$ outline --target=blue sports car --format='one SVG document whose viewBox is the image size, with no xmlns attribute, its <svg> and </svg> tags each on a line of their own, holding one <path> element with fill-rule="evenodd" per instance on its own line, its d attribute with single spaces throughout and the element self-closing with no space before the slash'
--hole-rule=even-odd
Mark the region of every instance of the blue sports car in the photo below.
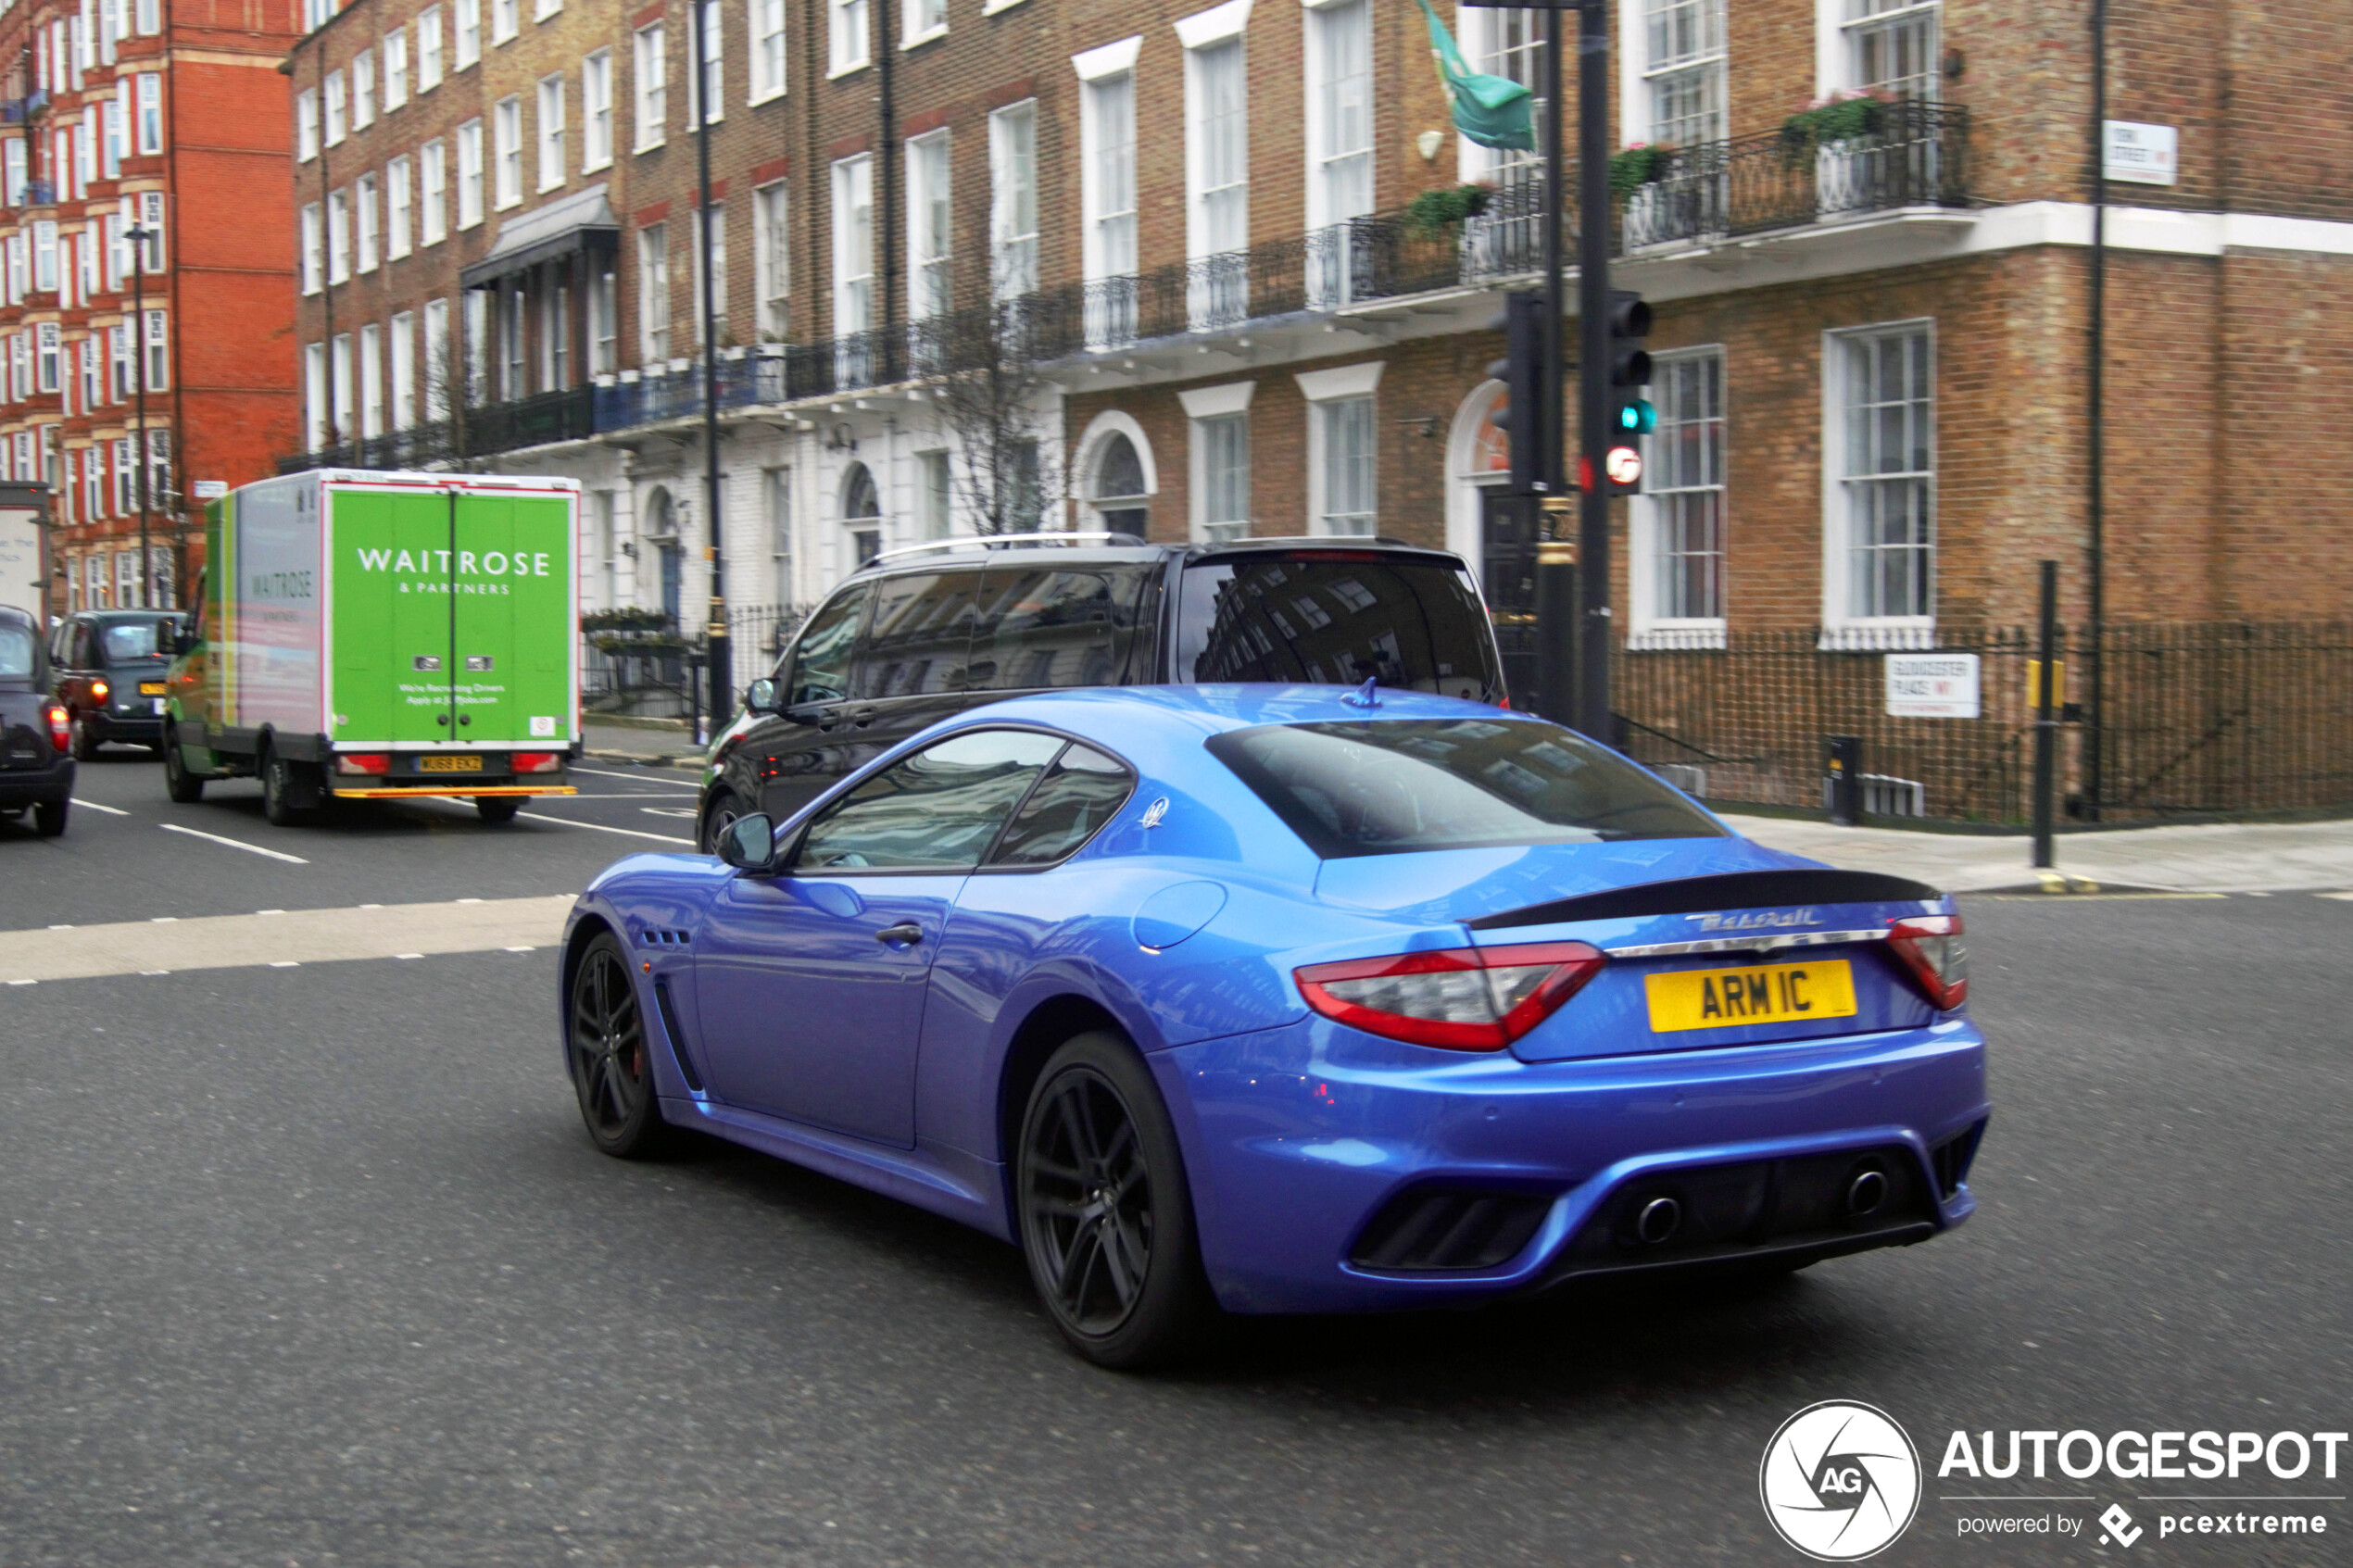
<svg viewBox="0 0 2353 1568">
<path fill-rule="evenodd" d="M 1063 691 L 975 709 L 909 739 L 779 824 L 750 815 L 727 830 L 720 856 L 635 855 L 600 874 L 572 913 L 560 972 L 565 1060 L 590 1136 L 615 1157 L 653 1154 L 678 1126 L 720 1135 L 949 1215 L 1019 1245 L 1051 1318 L 1083 1355 L 1134 1366 L 1174 1354 L 1214 1316 L 1456 1304 L 1636 1270 L 1774 1270 L 1935 1236 L 1972 1212 L 1967 1174 L 1988 1114 L 1982 1039 L 1968 1018 L 1962 923 L 1950 898 L 1903 878 L 1829 869 L 1749 842 L 1651 773 L 1573 732 L 1529 716 L 1403 689 L 1209 685 Z"/>
</svg>

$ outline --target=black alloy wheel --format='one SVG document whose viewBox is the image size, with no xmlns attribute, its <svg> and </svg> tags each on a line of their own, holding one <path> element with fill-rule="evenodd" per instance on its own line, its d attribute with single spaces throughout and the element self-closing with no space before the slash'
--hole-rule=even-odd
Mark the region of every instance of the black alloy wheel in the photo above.
<svg viewBox="0 0 2353 1568">
<path fill-rule="evenodd" d="M 1214 1312 L 1199 1259 L 1189 1193 L 1173 1126 L 1142 1060 L 1120 1036 L 1101 1031 L 1076 1037 L 1055 1053 L 1032 1092 L 1020 1138 L 1017 1190 L 1025 1251 L 1040 1299 L 1074 1348 L 1099 1364 L 1130 1369 L 1167 1361 L 1189 1347 Z"/>
<path fill-rule="evenodd" d="M 190 773 L 187 770 L 175 730 L 168 730 L 162 747 L 168 797 L 175 803 L 191 804 L 201 802 L 206 780 Z"/>
<path fill-rule="evenodd" d="M 726 832 L 745 812 L 732 793 L 723 790 L 715 794 L 704 816 L 701 849 L 703 853 L 716 854 Z"/>
<path fill-rule="evenodd" d="M 620 1159 L 642 1159 L 662 1151 L 670 1140 L 670 1129 L 661 1115 L 652 1077 L 651 1046 L 623 948 L 608 932 L 590 943 L 573 979 L 568 1022 L 567 1060 L 585 1128 L 598 1150 Z"/>
</svg>

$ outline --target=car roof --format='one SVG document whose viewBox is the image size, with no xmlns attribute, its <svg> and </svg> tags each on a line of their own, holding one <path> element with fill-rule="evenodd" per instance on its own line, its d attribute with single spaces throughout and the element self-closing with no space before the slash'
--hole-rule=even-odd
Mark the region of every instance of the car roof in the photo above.
<svg viewBox="0 0 2353 1568">
<path fill-rule="evenodd" d="M 97 621 L 149 618 L 159 616 L 176 616 L 185 613 L 180 609 L 158 608 L 119 608 L 76 611 L 75 619 Z"/>
<path fill-rule="evenodd" d="M 852 573 L 848 582 L 867 582 L 904 574 L 929 574 L 941 570 L 997 566 L 1044 568 L 1098 565 L 1155 565 L 1181 557 L 1189 565 L 1228 558 L 1330 551 L 1356 558 L 1365 552 L 1459 561 L 1451 551 L 1382 536 L 1370 537 L 1315 535 L 1257 537 L 1221 544 L 1180 543 L 992 544 L 986 536 L 958 537 L 924 553 L 896 552 Z"/>
</svg>

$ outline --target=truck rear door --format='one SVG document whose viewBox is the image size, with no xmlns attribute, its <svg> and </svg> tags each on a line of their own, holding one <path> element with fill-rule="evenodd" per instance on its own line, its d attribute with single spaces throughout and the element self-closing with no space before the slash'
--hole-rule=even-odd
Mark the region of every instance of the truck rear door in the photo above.
<svg viewBox="0 0 2353 1568">
<path fill-rule="evenodd" d="M 571 669 L 573 629 L 572 495 L 564 492 L 469 490 L 456 497 L 451 590 L 455 738 L 473 745 L 558 749 L 570 743 L 573 722 Z"/>
<path fill-rule="evenodd" d="M 421 488 L 336 487 L 329 493 L 333 530 L 332 737 L 341 746 L 374 746 L 447 742 L 455 723 L 450 687 L 453 646 L 450 498 L 446 491 Z"/>
</svg>

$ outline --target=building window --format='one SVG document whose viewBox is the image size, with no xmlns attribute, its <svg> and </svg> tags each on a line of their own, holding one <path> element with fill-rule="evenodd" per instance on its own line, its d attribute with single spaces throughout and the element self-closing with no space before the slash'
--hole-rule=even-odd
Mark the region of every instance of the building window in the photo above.
<svg viewBox="0 0 2353 1568">
<path fill-rule="evenodd" d="M 1322 229 L 1370 212 L 1373 197 L 1370 19 L 1367 0 L 1343 0 L 1308 11 L 1308 137 L 1310 184 L 1308 222 L 1311 229 Z"/>
<path fill-rule="evenodd" d="M 465 363 L 464 394 L 469 406 L 480 406 L 489 399 L 492 350 L 491 332 L 493 294 L 487 289 L 471 289 L 463 293 L 461 328 Z"/>
<path fill-rule="evenodd" d="M 391 401 L 392 425 L 396 432 L 413 428 L 417 422 L 416 369 L 415 362 L 415 318 L 410 312 L 394 314 L 390 322 L 388 364 Z"/>
<path fill-rule="evenodd" d="M 149 390 L 163 390 L 169 383 L 169 339 L 167 315 L 163 310 L 150 310 L 145 313 L 146 383 Z"/>
<path fill-rule="evenodd" d="M 522 181 L 522 159 L 521 106 L 519 95 L 499 100 L 494 107 L 493 122 L 495 169 L 495 207 L 503 211 L 521 203 Z"/>
<path fill-rule="evenodd" d="M 354 130 L 365 129 L 373 123 L 376 117 L 375 57 L 371 51 L 363 50 L 354 56 L 350 66 L 352 88 L 352 115 Z M 142 119 L 142 137 L 144 142 L 145 129 L 143 113 Z"/>
<path fill-rule="evenodd" d="M 535 0 L 534 10 L 534 19 L 537 22 L 543 22 L 559 15 L 562 7 L 562 0 Z"/>
<path fill-rule="evenodd" d="M 1636 572 L 1648 571 L 1647 594 L 1636 593 L 1636 635 L 1662 622 L 1720 624 L 1725 617 L 1726 509 L 1726 430 L 1723 349 L 1714 346 L 1657 356 L 1651 390 L 1658 410 L 1658 426 L 1648 442 L 1644 493 L 1634 504 Z"/>
<path fill-rule="evenodd" d="M 491 25 L 491 42 L 495 44 L 503 44 L 517 36 L 519 30 L 519 0 L 492 0 Z"/>
<path fill-rule="evenodd" d="M 1650 142 L 1689 149 L 1725 139 L 1725 0 L 1647 0 L 1644 69 Z"/>
<path fill-rule="evenodd" d="M 355 182 L 355 199 L 357 207 L 357 271 L 363 273 L 373 271 L 379 262 L 379 244 L 376 175 L 371 173 L 361 175 Z"/>
<path fill-rule="evenodd" d="M 309 203 L 302 208 L 300 216 L 301 244 L 301 290 L 306 295 L 318 294 L 323 285 L 323 230 L 322 212 L 320 203 Z"/>
<path fill-rule="evenodd" d="M 123 437 L 111 442 L 111 455 L 114 478 L 114 508 L 117 515 L 128 516 L 138 510 L 140 498 L 137 494 L 137 466 L 133 459 L 131 438 Z"/>
<path fill-rule="evenodd" d="M 1924 321 L 1833 335 L 1830 343 L 1838 413 L 1827 444 L 1833 465 L 1843 558 L 1843 604 L 1833 604 L 1832 621 L 1923 620 L 1932 613 L 1934 533 L 1934 369 L 1931 328 Z"/>
<path fill-rule="evenodd" d="M 712 346 L 727 341 L 728 285 L 725 204 L 714 202 L 710 209 L 708 227 L 711 249 L 709 270 L 713 291 L 711 333 Z M 691 225 L 691 240 L 695 260 L 694 281 L 695 312 L 693 330 L 699 345 L 704 329 L 704 312 L 702 249 L 706 228 L 698 214 Z"/>
<path fill-rule="evenodd" d="M 1144 537 L 1148 533 L 1150 515 L 1150 494 L 1140 458 L 1133 441 L 1126 433 L 1114 431 L 1106 437 L 1098 451 L 1089 500 L 1098 524 L 1103 529 Z"/>
<path fill-rule="evenodd" d="M 1137 216 L 1135 84 L 1132 71 L 1123 71 L 1085 83 L 1085 131 L 1088 145 L 1085 169 L 1085 276 L 1090 280 L 1129 277 L 1137 271 Z"/>
<path fill-rule="evenodd" d="M 324 84 L 325 123 L 325 144 L 330 147 L 340 144 L 346 136 L 346 78 L 341 70 L 327 74 Z"/>
<path fill-rule="evenodd" d="M 404 106 L 409 96 L 408 35 L 404 27 L 395 27 L 384 36 L 382 43 L 384 84 L 383 91 L 384 108 L 387 114 Z"/>
<path fill-rule="evenodd" d="M 641 342 L 641 360 L 648 370 L 658 370 L 670 357 L 671 291 L 668 271 L 667 224 L 655 224 L 638 230 L 639 312 Z"/>
<path fill-rule="evenodd" d="M 1844 29 L 1849 53 L 1849 69 L 1854 85 L 1864 90 L 1879 89 L 1899 98 L 1931 101 L 1938 97 L 1939 6 L 1935 0 L 1917 4 L 1907 0 L 1847 0 Z"/>
<path fill-rule="evenodd" d="M 479 119 L 461 123 L 457 132 L 458 229 L 463 230 L 478 225 L 484 219 L 483 124 Z"/>
<path fill-rule="evenodd" d="M 118 402 L 132 397 L 138 389 L 134 385 L 135 362 L 132 349 L 132 330 L 128 324 L 118 324 L 108 329 L 108 344 L 112 396 Z"/>
<path fill-rule="evenodd" d="M 618 370 L 617 341 L 618 325 L 617 276 L 609 265 L 592 275 L 586 302 L 591 357 L 588 369 L 592 375 L 610 374 Z"/>
<path fill-rule="evenodd" d="M 950 452 L 943 448 L 915 452 L 917 520 L 921 538 L 928 542 L 948 538 L 952 529 L 952 485 Z"/>
<path fill-rule="evenodd" d="M 910 259 L 908 312 L 911 320 L 922 320 L 946 314 L 950 305 L 952 210 L 950 205 L 950 147 L 948 131 L 942 130 L 911 140 L 907 144 L 907 192 Z"/>
<path fill-rule="evenodd" d="M 418 89 L 421 94 L 430 91 L 438 85 L 444 76 L 444 55 L 442 17 L 439 6 L 430 6 L 420 12 L 417 20 L 418 46 Z"/>
<path fill-rule="evenodd" d="M 316 89 L 305 89 L 296 97 L 297 162 L 307 162 L 316 157 L 320 149 L 320 106 Z M 20 205 L 20 198 L 12 179 L 9 195 L 9 205 Z M 7 144 L 13 148 L 19 146 L 20 143 L 13 141 Z"/>
<path fill-rule="evenodd" d="M 57 242 L 57 223 L 51 220 L 38 220 L 33 225 L 33 280 L 35 292 L 54 292 L 58 288 Z"/>
<path fill-rule="evenodd" d="M 351 254 L 347 192 L 338 189 L 329 193 L 326 204 L 328 282 L 333 284 L 346 282 L 350 275 Z"/>
<path fill-rule="evenodd" d="M 750 66 L 749 101 L 756 104 L 786 92 L 786 0 L 749 0 L 750 33 L 753 46 Z"/>
<path fill-rule="evenodd" d="M 666 56 L 664 26 L 658 22 L 638 31 L 635 35 L 635 151 L 642 152 L 662 144 L 666 135 Z"/>
<path fill-rule="evenodd" d="M 906 0 L 906 7 L 902 24 L 904 31 L 903 45 L 911 46 L 945 34 L 948 30 L 948 0 Z"/>
<path fill-rule="evenodd" d="M 764 517 L 772 563 L 771 581 L 772 602 L 781 606 L 792 603 L 796 597 L 794 580 L 794 522 L 792 502 L 792 470 L 787 466 L 762 470 L 762 495 Z"/>
<path fill-rule="evenodd" d="M 564 390 L 572 384 L 572 354 L 570 326 L 572 292 L 568 282 L 559 282 L 542 294 L 542 319 L 540 326 L 542 389 L 547 391 Z"/>
<path fill-rule="evenodd" d="M 833 164 L 833 253 L 835 280 L 834 331 L 837 337 L 847 338 L 869 331 L 874 324 L 873 157 L 862 155 Z"/>
<path fill-rule="evenodd" d="M 423 144 L 419 153 L 421 197 L 422 243 L 427 245 L 439 244 L 447 235 L 447 146 L 443 142 L 436 140 Z"/>
<path fill-rule="evenodd" d="M 852 566 L 863 566 L 879 555 L 884 522 L 878 489 L 870 470 L 862 463 L 851 462 L 841 483 L 839 517 L 850 538 Z"/>
<path fill-rule="evenodd" d="M 352 417 L 352 339 L 348 333 L 337 334 L 331 342 L 329 356 L 329 422 L 333 438 L 338 445 L 347 441 L 354 422 Z"/>
<path fill-rule="evenodd" d="M 836 76 L 862 68 L 870 63 L 871 38 L 868 0 L 829 0 L 830 31 L 830 74 Z"/>
<path fill-rule="evenodd" d="M 583 173 L 609 166 L 613 154 L 611 50 L 600 49 L 584 57 L 582 69 L 584 153 Z"/>
<path fill-rule="evenodd" d="M 1249 212 L 1247 92 L 1242 39 L 1237 36 L 1188 51 L 1189 173 L 1189 254 L 1196 258 L 1242 251 L 1247 248 Z"/>
<path fill-rule="evenodd" d="M 140 194 L 141 225 L 146 230 L 145 253 L 143 265 L 148 273 L 160 272 L 164 267 L 164 194 L 159 191 L 149 191 Z"/>
<path fill-rule="evenodd" d="M 429 420 L 446 420 L 451 411 L 456 363 L 450 335 L 447 299 L 427 300 L 423 309 L 422 375 L 425 414 Z"/>
<path fill-rule="evenodd" d="M 375 322 L 362 326 L 359 335 L 359 429 L 362 439 L 376 439 L 384 433 L 383 373 L 381 332 Z"/>
<path fill-rule="evenodd" d="M 1200 538 L 1210 543 L 1226 543 L 1250 536 L 1252 513 L 1249 424 L 1246 413 L 1234 412 L 1192 420 L 1200 494 Z"/>
<path fill-rule="evenodd" d="M 455 44 L 454 70 L 462 70 L 474 65 L 479 60 L 481 45 L 480 0 L 453 0 Z"/>
<path fill-rule="evenodd" d="M 406 154 L 389 159 L 386 169 L 387 258 L 396 259 L 408 257 L 413 248 L 412 186 L 411 160 Z"/>
<path fill-rule="evenodd" d="M 993 297 L 1004 301 L 1035 293 L 1039 285 L 1037 166 L 1037 106 L 1032 100 L 995 111 L 990 117 L 991 217 L 991 284 Z"/>
<path fill-rule="evenodd" d="M 498 296 L 499 363 L 499 395 L 502 400 L 515 400 L 531 391 L 525 380 L 525 294 L 519 283 L 511 287 L 501 287 Z"/>
<path fill-rule="evenodd" d="M 704 123 L 716 123 L 724 119 L 724 25 L 721 0 L 700 0 L 701 70 L 689 73 L 688 89 L 687 123 L 694 126 L 698 112 L 707 115 Z"/>
<path fill-rule="evenodd" d="M 756 287 L 758 294 L 758 328 L 761 342 L 786 342 L 788 331 L 789 266 L 789 232 L 787 225 L 787 187 L 779 181 L 755 190 L 753 207 Z"/>
<path fill-rule="evenodd" d="M 590 506 L 597 559 L 599 563 L 599 594 L 597 600 L 599 607 L 611 608 L 618 604 L 618 540 L 616 523 L 616 493 L 610 490 L 591 492 Z"/>
<path fill-rule="evenodd" d="M 1375 392 L 1385 366 L 1376 361 L 1295 374 L 1294 378 L 1309 403 L 1309 506 L 1312 533 L 1362 536 L 1375 533 L 1378 510 Z"/>
<path fill-rule="evenodd" d="M 565 82 L 561 72 L 542 79 L 538 85 L 537 115 L 538 126 L 538 190 L 545 193 L 563 185 L 566 178 L 565 139 Z"/>
</svg>

